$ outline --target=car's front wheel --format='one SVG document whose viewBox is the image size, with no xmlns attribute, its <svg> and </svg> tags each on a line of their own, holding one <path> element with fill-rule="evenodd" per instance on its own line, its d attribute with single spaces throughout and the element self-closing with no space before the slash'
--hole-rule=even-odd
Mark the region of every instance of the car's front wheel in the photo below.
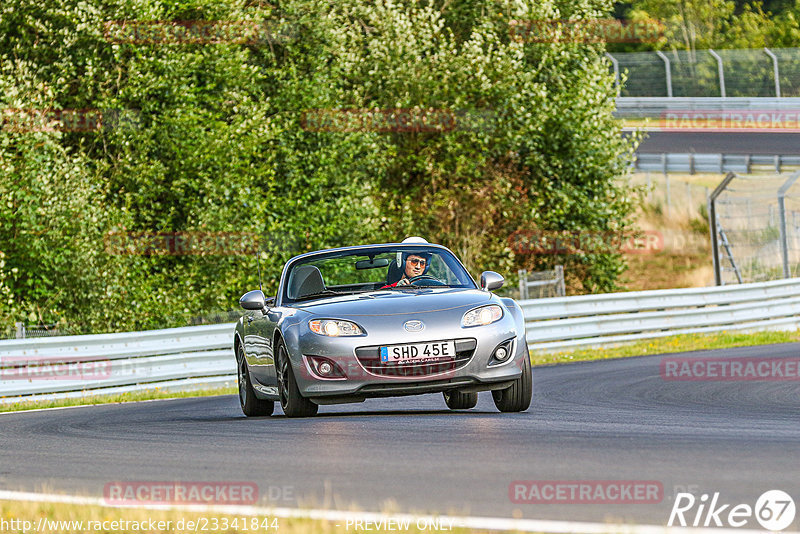
<svg viewBox="0 0 800 534">
<path fill-rule="evenodd" d="M 318 405 L 301 395 L 295 379 L 293 369 L 288 356 L 285 346 L 281 340 L 278 345 L 276 353 L 276 370 L 280 400 L 282 409 L 287 417 L 307 417 L 315 415 L 318 410 Z"/>
<path fill-rule="evenodd" d="M 268 416 L 272 414 L 274 409 L 274 401 L 258 399 L 255 394 L 251 381 L 243 347 L 239 346 L 237 353 L 237 361 L 239 393 L 240 406 L 244 414 L 249 417 L 260 416 Z"/>
<path fill-rule="evenodd" d="M 526 346 L 526 354 L 523 361 L 522 376 L 514 381 L 513 385 L 506 389 L 492 391 L 493 400 L 497 408 L 502 412 L 520 412 L 525 410 L 530 406 L 533 388 L 532 381 L 532 373 L 529 353 Z"/>
<path fill-rule="evenodd" d="M 465 393 L 455 390 L 451 391 L 447 391 L 443 392 L 444 399 L 446 404 L 449 408 L 454 410 L 474 408 L 477 404 L 478 396 L 477 392 Z"/>
</svg>

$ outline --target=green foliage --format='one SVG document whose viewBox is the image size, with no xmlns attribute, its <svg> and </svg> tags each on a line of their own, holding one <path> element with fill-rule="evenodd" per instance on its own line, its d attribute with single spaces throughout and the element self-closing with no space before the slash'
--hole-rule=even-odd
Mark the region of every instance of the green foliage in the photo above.
<svg viewBox="0 0 800 534">
<path fill-rule="evenodd" d="M 191 255 L 118 254 L 108 244 L 111 237 L 130 234 L 257 234 L 266 291 L 274 292 L 282 263 L 296 253 L 353 243 L 395 241 L 413 233 L 450 246 L 476 275 L 485 268 L 505 272 L 566 264 L 576 290 L 610 290 L 624 264 L 614 252 L 564 258 L 538 257 L 511 249 L 508 238 L 519 229 L 618 231 L 625 229 L 631 204 L 614 180 L 626 173 L 632 148 L 611 116 L 615 90 L 599 45 L 521 43 L 509 39 L 509 19 L 601 16 L 611 6 L 596 0 L 527 5 L 504 0 L 401 0 L 285 1 L 278 8 L 240 0 L 64 0 L 6 0 L 0 7 L 0 108 L 106 110 L 104 126 L 96 131 L 0 131 L 0 321 L 62 322 L 85 332 L 173 326 L 214 310 L 234 308 L 238 296 L 258 284 L 254 258 L 243 253 Z M 168 20 L 245 21 L 262 28 L 263 42 L 249 44 L 115 43 L 104 34 L 107 22 Z M 457 126 L 436 131 L 321 131 L 307 126 L 306 114 L 315 110 L 400 109 L 453 112 Z M 113 125 L 108 110 L 125 110 L 131 121 Z"/>
<path fill-rule="evenodd" d="M 708 49 L 760 49 L 764 47 L 796 47 L 800 36 L 800 0 L 781 1 L 679 0 L 637 0 L 632 2 L 624 17 L 633 20 L 657 19 L 665 26 L 664 38 L 654 43 L 612 45 L 615 51 L 635 51 L 647 49 L 699 50 Z"/>
</svg>

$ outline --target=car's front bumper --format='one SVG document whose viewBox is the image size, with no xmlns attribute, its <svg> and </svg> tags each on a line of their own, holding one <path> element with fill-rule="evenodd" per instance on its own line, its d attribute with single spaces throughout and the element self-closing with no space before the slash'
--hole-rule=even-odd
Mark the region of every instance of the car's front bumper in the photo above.
<svg viewBox="0 0 800 534">
<path fill-rule="evenodd" d="M 320 404 L 347 402 L 357 402 L 371 397 L 398 396 L 438 392 L 456 389 L 463 391 L 481 391 L 507 388 L 521 375 L 523 359 L 529 357 L 523 334 L 519 334 L 512 318 L 508 316 L 493 324 L 473 328 L 443 329 L 431 328 L 424 332 L 389 336 L 370 334 L 359 337 L 330 338 L 316 335 L 304 335 L 297 341 L 302 357 L 295 364 L 298 370 L 296 378 L 301 394 Z M 445 340 L 450 339 L 463 341 L 474 340 L 470 355 L 453 368 L 429 374 L 406 376 L 386 376 L 376 373 L 373 367 L 364 364 L 364 359 L 357 356 L 357 351 L 363 356 L 365 348 L 374 349 L 380 346 Z M 332 379 L 319 377 L 308 360 L 308 356 L 320 356 L 335 362 L 346 375 L 345 379 Z M 512 355 L 505 362 L 499 363 L 492 356 L 498 346 L 511 340 Z"/>
</svg>

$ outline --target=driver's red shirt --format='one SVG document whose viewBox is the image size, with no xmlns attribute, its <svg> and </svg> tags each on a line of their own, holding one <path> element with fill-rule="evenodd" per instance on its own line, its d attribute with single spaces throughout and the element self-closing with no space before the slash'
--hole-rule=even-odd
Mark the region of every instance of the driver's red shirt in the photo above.
<svg viewBox="0 0 800 534">
<path fill-rule="evenodd" d="M 380 289 L 390 288 L 392 287 L 396 287 L 399 282 L 400 281 L 396 282 L 395 283 L 382 286 Z"/>
</svg>

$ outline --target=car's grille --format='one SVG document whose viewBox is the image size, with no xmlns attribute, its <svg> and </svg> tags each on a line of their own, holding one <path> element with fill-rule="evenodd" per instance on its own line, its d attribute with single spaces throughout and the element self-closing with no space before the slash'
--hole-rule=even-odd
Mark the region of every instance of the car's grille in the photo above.
<svg viewBox="0 0 800 534">
<path fill-rule="evenodd" d="M 428 376 L 453 371 L 465 366 L 474 354 L 477 344 L 477 340 L 473 338 L 455 340 L 456 355 L 454 359 L 435 362 L 430 362 L 411 364 L 382 363 L 380 359 L 380 346 L 358 347 L 355 352 L 359 361 L 368 372 L 381 376 L 414 377 Z"/>
</svg>

